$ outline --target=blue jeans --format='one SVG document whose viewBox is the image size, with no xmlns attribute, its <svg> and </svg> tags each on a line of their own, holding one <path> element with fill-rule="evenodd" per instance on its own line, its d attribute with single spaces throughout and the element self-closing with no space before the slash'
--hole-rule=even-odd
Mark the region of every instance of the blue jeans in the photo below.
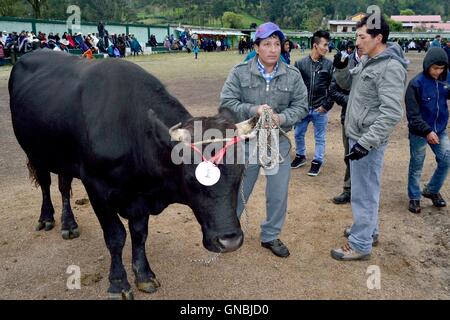
<svg viewBox="0 0 450 320">
<path fill-rule="evenodd" d="M 348 241 L 351 247 L 362 254 L 370 254 L 372 250 L 373 235 L 379 234 L 379 221 L 378 217 L 381 186 L 381 178 L 386 144 L 376 149 L 372 149 L 366 157 L 356 161 L 350 161 L 351 183 L 352 188 L 351 197 L 351 202 L 353 218 L 353 223 Z M 349 138 L 350 150 L 357 141 Z"/>
<path fill-rule="evenodd" d="M 411 200 L 420 200 L 421 198 L 420 180 L 422 173 L 423 166 L 426 154 L 426 147 L 428 144 L 426 138 L 409 133 L 410 147 L 410 159 L 408 179 L 408 195 Z M 431 179 L 427 185 L 427 188 L 430 193 L 439 193 L 441 188 L 447 177 L 450 166 L 450 143 L 446 130 L 443 133 L 439 134 L 440 144 L 430 146 L 436 157 L 437 167 Z"/>
<path fill-rule="evenodd" d="M 323 163 L 325 154 L 326 142 L 326 133 L 328 121 L 328 113 L 321 113 L 314 110 L 310 108 L 309 114 L 301 121 L 296 124 L 295 129 L 296 154 L 300 156 L 306 156 L 305 136 L 308 128 L 309 122 L 312 122 L 314 127 L 315 141 L 315 153 L 314 160 Z"/>
<path fill-rule="evenodd" d="M 268 242 L 278 238 L 284 224 L 286 217 L 287 210 L 288 192 L 291 171 L 290 162 L 290 156 L 289 152 L 290 146 L 289 140 L 281 137 L 279 147 L 280 153 L 284 158 L 284 162 L 280 164 L 277 173 L 273 174 L 266 172 L 267 183 L 266 184 L 266 219 L 261 225 L 261 233 L 260 237 L 262 242 Z M 248 166 L 243 182 L 244 195 L 247 202 L 257 180 L 261 169 L 260 165 L 252 164 Z M 240 218 L 244 209 L 240 188 L 239 193 L 237 209 L 237 216 Z M 246 160 L 249 156 L 248 148 L 246 148 Z"/>
</svg>

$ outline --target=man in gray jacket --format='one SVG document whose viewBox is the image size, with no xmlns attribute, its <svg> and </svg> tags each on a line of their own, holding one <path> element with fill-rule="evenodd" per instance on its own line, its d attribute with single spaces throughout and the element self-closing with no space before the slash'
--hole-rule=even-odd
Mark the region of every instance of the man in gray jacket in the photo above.
<svg viewBox="0 0 450 320">
<path fill-rule="evenodd" d="M 395 126 L 401 119 L 403 115 L 402 101 L 407 77 L 407 62 L 404 58 L 402 49 L 396 44 L 388 44 L 389 28 L 383 16 L 377 17 L 379 25 L 367 16 L 357 24 L 357 46 L 364 55 L 360 64 L 350 71 L 348 67 L 348 59 L 342 61 L 340 54 L 335 55 L 334 64 L 336 68 L 336 82 L 342 88 L 350 91 L 349 101 L 346 112 L 345 127 L 351 150 L 347 156 L 351 162 L 351 182 L 352 188 L 351 201 L 353 216 L 353 224 L 350 229 L 346 229 L 344 233 L 348 238 L 348 243 L 341 248 L 332 250 L 331 254 L 334 259 L 343 261 L 356 260 L 366 260 L 370 258 L 372 246 L 377 244 L 378 239 L 379 221 L 378 216 L 382 170 L 385 150 L 390 136 Z"/>
<path fill-rule="evenodd" d="M 273 115 L 273 120 L 285 131 L 290 131 L 293 125 L 305 117 L 308 112 L 307 91 L 299 71 L 295 68 L 280 61 L 281 46 L 284 39 L 284 35 L 276 24 L 270 22 L 261 25 L 256 31 L 255 40 L 256 57 L 235 67 L 229 75 L 222 90 L 220 98 L 221 102 L 220 109 L 224 109 L 232 112 L 238 121 L 244 121 L 253 117 L 263 115 L 268 109 Z M 275 172 L 265 172 L 267 178 L 266 193 L 267 217 L 261 226 L 261 245 L 269 249 L 276 255 L 282 257 L 288 257 L 290 253 L 287 247 L 279 239 L 279 235 L 284 224 L 286 216 L 290 173 L 290 144 L 287 137 L 279 136 L 279 150 L 284 159 Z M 249 197 L 257 180 L 260 169 L 260 164 L 249 164 L 243 183 L 245 201 Z M 243 201 L 239 193 L 237 214 L 240 218 L 243 211 Z M 246 146 L 246 158 L 250 156 Z"/>
</svg>

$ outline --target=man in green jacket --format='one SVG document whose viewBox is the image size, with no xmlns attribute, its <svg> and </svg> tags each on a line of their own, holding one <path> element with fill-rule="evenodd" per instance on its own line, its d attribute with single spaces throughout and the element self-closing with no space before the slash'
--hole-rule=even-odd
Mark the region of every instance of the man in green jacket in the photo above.
<svg viewBox="0 0 450 320">
<path fill-rule="evenodd" d="M 255 40 L 256 57 L 235 67 L 228 76 L 220 96 L 221 102 L 220 109 L 225 109 L 232 112 L 239 121 L 244 121 L 253 117 L 263 115 L 268 109 L 272 114 L 273 120 L 285 131 L 291 130 L 294 124 L 303 119 L 308 113 L 307 91 L 299 71 L 295 68 L 280 62 L 281 46 L 284 39 L 284 35 L 276 24 L 270 22 L 261 25 L 256 31 Z M 261 245 L 269 249 L 276 255 L 282 257 L 288 257 L 290 253 L 287 246 L 283 244 L 279 238 L 286 217 L 288 194 L 288 189 L 290 178 L 290 144 L 288 138 L 281 135 L 279 139 L 279 150 L 284 159 L 275 170 L 264 170 L 267 177 L 266 196 L 267 216 L 261 227 Z M 247 170 L 243 184 L 245 200 L 249 197 L 257 180 L 260 169 L 260 164 L 250 164 Z M 243 201 L 240 194 L 237 210 L 239 218 L 243 211 Z M 246 145 L 246 159 L 250 157 L 247 143 Z"/>
</svg>

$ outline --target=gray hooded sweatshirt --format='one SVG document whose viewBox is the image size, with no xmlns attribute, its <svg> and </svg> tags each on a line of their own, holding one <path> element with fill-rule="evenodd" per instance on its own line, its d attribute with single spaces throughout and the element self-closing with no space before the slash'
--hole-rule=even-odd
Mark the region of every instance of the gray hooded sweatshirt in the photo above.
<svg viewBox="0 0 450 320">
<path fill-rule="evenodd" d="M 403 113 L 402 103 L 407 79 L 407 66 L 409 62 L 405 59 L 401 47 L 395 43 L 388 43 L 386 50 L 374 58 L 363 57 L 361 63 L 354 68 L 337 69 L 335 74 L 337 83 L 342 89 L 350 90 L 349 102 L 346 113 L 345 124 L 346 135 L 368 150 L 387 144 L 389 138 L 393 131 L 396 124 L 402 119 Z"/>
</svg>

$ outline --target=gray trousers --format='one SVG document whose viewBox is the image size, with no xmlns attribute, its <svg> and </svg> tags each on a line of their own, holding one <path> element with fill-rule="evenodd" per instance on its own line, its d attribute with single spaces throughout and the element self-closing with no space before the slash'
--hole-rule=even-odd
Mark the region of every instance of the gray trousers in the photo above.
<svg viewBox="0 0 450 320">
<path fill-rule="evenodd" d="M 289 140 L 281 137 L 279 146 L 280 152 L 284 158 L 284 162 L 280 164 L 276 171 L 264 171 L 267 179 L 265 195 L 266 197 L 266 219 L 261 225 L 261 231 L 260 238 L 262 242 L 268 242 L 278 238 L 284 224 L 286 217 L 287 210 L 288 192 L 291 169 L 290 165 L 291 159 L 289 149 L 290 147 Z M 261 167 L 256 164 L 249 165 L 244 178 L 243 183 L 244 195 L 247 202 L 258 179 Z M 237 214 L 240 219 L 244 208 L 240 190 L 239 189 L 239 195 L 237 209 Z M 249 157 L 248 145 L 246 145 L 246 150 L 245 155 L 247 160 Z"/>
<path fill-rule="evenodd" d="M 372 250 L 373 235 L 379 234 L 379 207 L 381 188 L 381 179 L 384 160 L 384 154 L 386 149 L 386 145 L 371 150 L 366 157 L 356 161 L 351 161 L 351 176 L 353 188 L 351 196 L 351 202 L 353 218 L 353 223 L 349 238 L 349 243 L 352 248 L 363 254 L 370 254 Z M 356 144 L 355 140 L 350 139 L 349 143 L 351 147 Z"/>
<path fill-rule="evenodd" d="M 346 134 L 344 125 L 342 125 L 342 135 L 344 150 L 345 152 L 344 159 L 346 165 L 346 169 L 344 179 L 344 186 L 343 188 L 344 192 L 351 192 L 351 183 L 350 166 L 350 162 L 345 156 L 346 155 L 350 153 L 349 140 Z"/>
</svg>

